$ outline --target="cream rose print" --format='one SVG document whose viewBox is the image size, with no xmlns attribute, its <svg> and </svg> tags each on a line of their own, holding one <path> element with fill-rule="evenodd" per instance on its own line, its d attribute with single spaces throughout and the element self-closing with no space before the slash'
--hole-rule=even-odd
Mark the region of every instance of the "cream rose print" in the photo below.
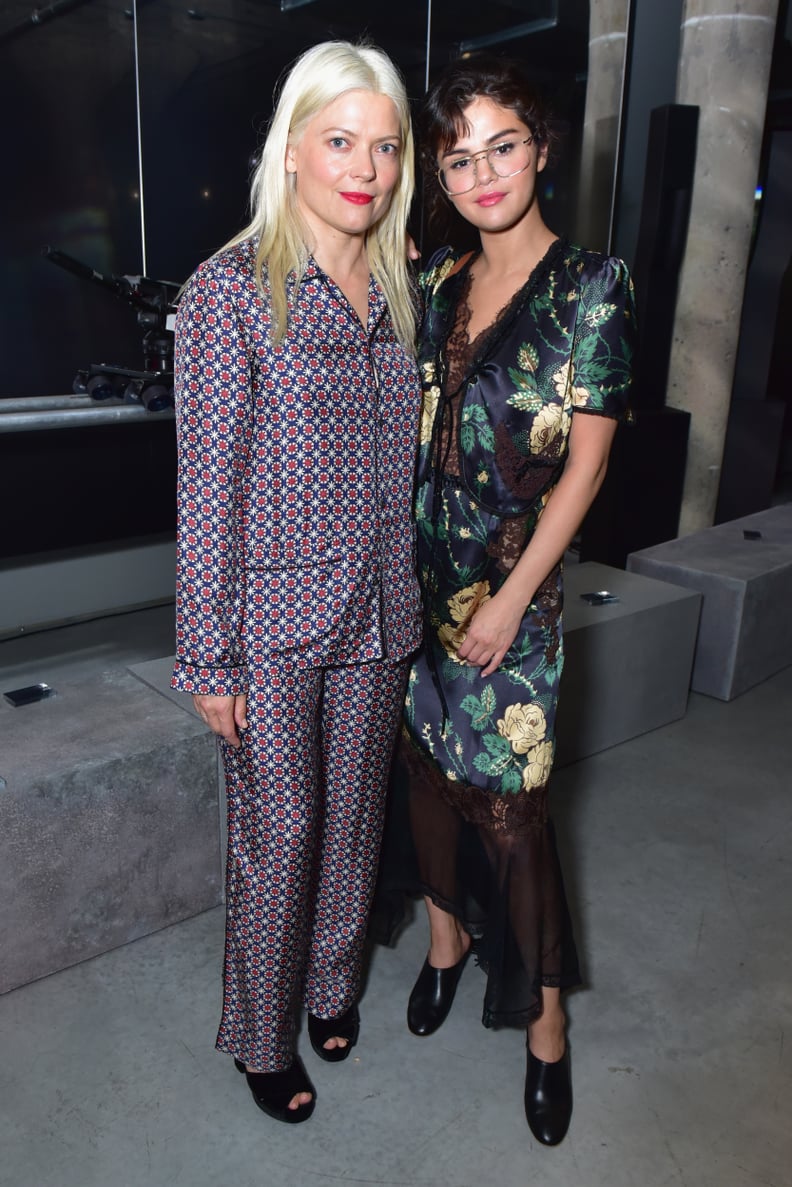
<svg viewBox="0 0 792 1187">
<path fill-rule="evenodd" d="M 537 453 L 545 451 L 558 434 L 562 422 L 563 410 L 561 406 L 556 404 L 547 405 L 535 416 L 530 435 L 530 447 L 532 452 Z"/>
<path fill-rule="evenodd" d="M 431 442 L 434 420 L 439 401 L 440 393 L 439 387 L 434 386 L 423 394 L 419 434 L 419 442 L 421 446 L 427 445 Z"/>
<path fill-rule="evenodd" d="M 442 623 L 438 629 L 438 637 L 449 658 L 459 664 L 468 662 L 459 658 L 457 651 L 466 638 L 466 629 L 477 610 L 490 599 L 490 586 L 488 581 L 483 581 L 464 588 L 447 600 L 447 607 L 454 624 Z"/>
<path fill-rule="evenodd" d="M 490 585 L 488 580 L 476 583 L 457 592 L 447 602 L 450 615 L 454 622 L 467 626 L 474 613 L 486 602 L 490 600 Z"/>
<path fill-rule="evenodd" d="M 558 397 L 564 400 L 569 392 L 572 404 L 577 407 L 583 407 L 591 402 L 591 394 L 585 386 L 574 384 L 574 366 L 567 360 L 553 375 L 552 380 Z"/>
<path fill-rule="evenodd" d="M 497 726 L 499 734 L 510 742 L 512 750 L 518 754 L 527 754 L 544 739 L 547 727 L 544 709 L 537 703 L 526 704 L 517 703 L 508 706 L 505 710 L 503 718 L 498 719 Z"/>
<path fill-rule="evenodd" d="M 549 777 L 552 766 L 554 749 L 552 741 L 542 741 L 537 747 L 528 752 L 526 758 L 526 764 L 523 770 L 522 780 L 524 789 L 528 791 L 534 788 L 543 786 Z"/>
<path fill-rule="evenodd" d="M 461 708 L 469 715 L 471 728 L 480 735 L 480 748 L 473 758 L 473 767 L 499 781 L 501 792 L 515 794 L 521 791 L 529 792 L 546 784 L 552 765 L 555 742 L 546 738 L 547 722 L 543 707 L 537 702 L 512 704 L 506 707 L 503 717 L 496 720 L 497 733 L 491 730 L 496 711 L 496 696 L 491 685 L 485 684 L 479 697 L 471 692 L 461 700 Z"/>
</svg>

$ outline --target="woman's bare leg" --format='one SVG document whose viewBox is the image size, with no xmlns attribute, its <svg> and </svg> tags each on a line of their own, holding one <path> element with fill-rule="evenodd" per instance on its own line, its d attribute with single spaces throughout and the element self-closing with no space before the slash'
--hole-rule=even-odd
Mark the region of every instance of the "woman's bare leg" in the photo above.
<svg viewBox="0 0 792 1187">
<path fill-rule="evenodd" d="M 543 1062 L 552 1063 L 561 1059 L 565 1050 L 565 1029 L 566 1019 L 560 1000 L 560 990 L 556 988 L 543 987 L 542 991 L 543 1011 L 540 1017 L 531 1024 L 528 1029 L 530 1051 Z"/>
<path fill-rule="evenodd" d="M 459 962 L 470 947 L 471 939 L 455 916 L 437 906 L 428 896 L 424 896 L 430 927 L 429 964 L 436 969 L 449 969 Z"/>
</svg>

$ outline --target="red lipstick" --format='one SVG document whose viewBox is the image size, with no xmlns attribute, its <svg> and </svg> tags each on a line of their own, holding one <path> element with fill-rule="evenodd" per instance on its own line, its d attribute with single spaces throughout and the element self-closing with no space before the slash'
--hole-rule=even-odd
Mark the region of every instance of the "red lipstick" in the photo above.
<svg viewBox="0 0 792 1187">
<path fill-rule="evenodd" d="M 367 205 L 373 201 L 373 196 L 371 195 L 360 192 L 341 192 L 341 197 L 353 204 L 360 205 Z"/>
</svg>

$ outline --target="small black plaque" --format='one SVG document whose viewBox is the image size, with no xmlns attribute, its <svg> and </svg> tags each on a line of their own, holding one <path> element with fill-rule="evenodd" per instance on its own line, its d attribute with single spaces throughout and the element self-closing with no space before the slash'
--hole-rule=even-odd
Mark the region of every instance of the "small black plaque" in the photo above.
<svg viewBox="0 0 792 1187">
<path fill-rule="evenodd" d="M 8 691 L 3 694 L 5 700 L 14 707 L 19 707 L 38 702 L 55 694 L 55 690 L 45 683 L 35 684 Z"/>
<path fill-rule="evenodd" d="M 590 592 L 581 594 L 580 597 L 592 605 L 601 605 L 611 603 L 616 603 L 620 601 L 619 596 L 606 590 Z"/>
</svg>

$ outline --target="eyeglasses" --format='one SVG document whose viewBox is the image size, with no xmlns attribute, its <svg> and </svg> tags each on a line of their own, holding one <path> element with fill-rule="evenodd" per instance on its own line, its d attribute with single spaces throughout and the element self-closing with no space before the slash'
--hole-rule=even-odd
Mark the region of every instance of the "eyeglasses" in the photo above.
<svg viewBox="0 0 792 1187">
<path fill-rule="evenodd" d="M 450 196 L 457 196 L 468 192 L 474 188 L 478 179 L 478 163 L 482 158 L 486 158 L 488 166 L 495 175 L 503 179 L 515 176 L 525 170 L 530 162 L 529 146 L 533 143 L 533 135 L 522 140 L 501 142 L 488 149 L 466 156 L 457 158 L 437 170 L 437 177 L 442 188 Z"/>
</svg>

